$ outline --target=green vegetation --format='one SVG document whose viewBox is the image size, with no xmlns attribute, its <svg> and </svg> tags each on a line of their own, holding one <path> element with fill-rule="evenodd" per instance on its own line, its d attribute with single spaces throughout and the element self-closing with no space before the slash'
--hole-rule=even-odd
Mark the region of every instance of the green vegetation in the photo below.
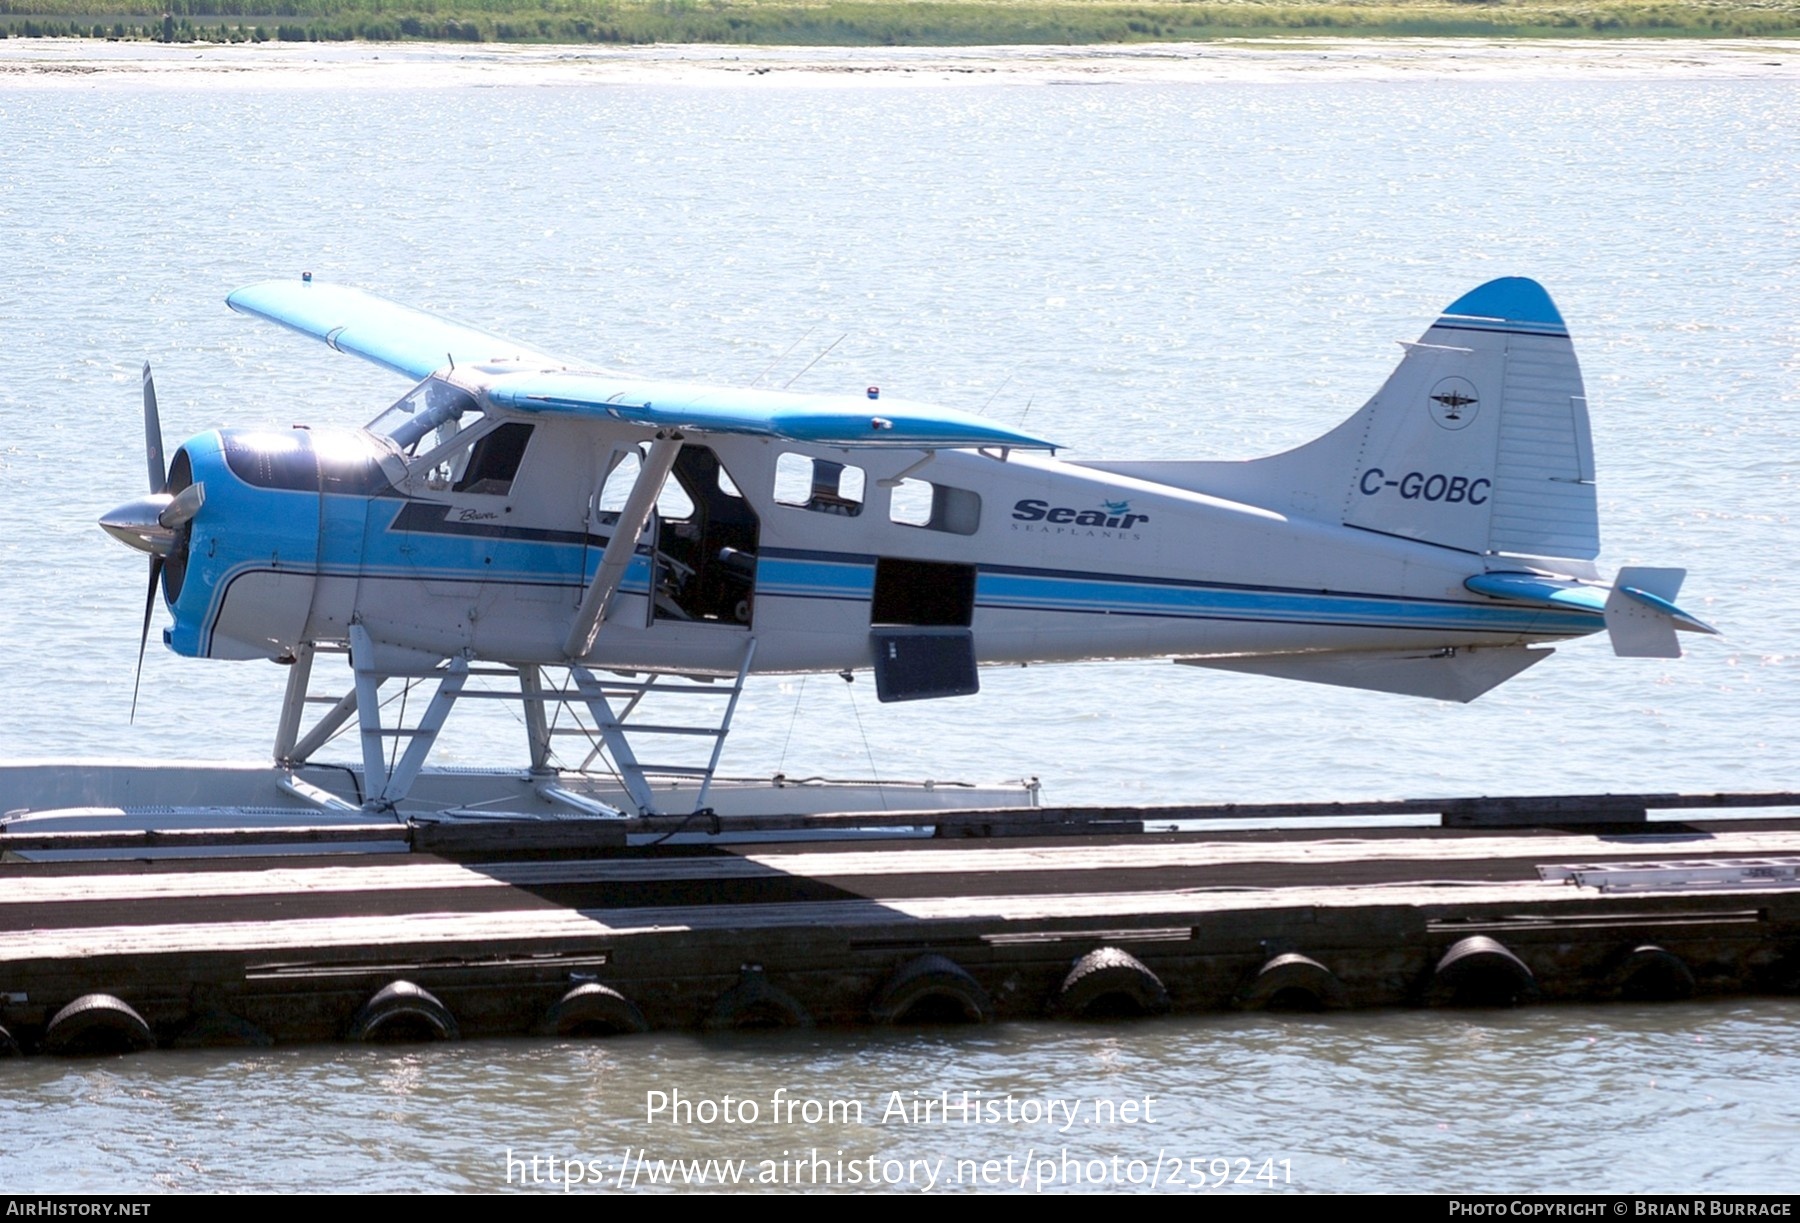
<svg viewBox="0 0 1800 1223">
<path fill-rule="evenodd" d="M 789 45 L 959 45 L 1090 44 L 1302 35 L 1521 37 L 1723 37 L 1800 35 L 1800 0 L 1208 0 L 1120 3 L 1113 0 L 477 0 L 0 0 L 0 36 L 113 38 L 176 42 L 403 40 L 551 43 L 695 43 Z"/>
</svg>

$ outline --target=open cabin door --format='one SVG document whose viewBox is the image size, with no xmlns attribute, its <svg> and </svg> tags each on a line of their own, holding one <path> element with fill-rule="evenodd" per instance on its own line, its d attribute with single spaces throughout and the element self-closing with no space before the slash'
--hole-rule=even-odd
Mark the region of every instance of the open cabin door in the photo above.
<svg viewBox="0 0 1800 1223">
<path fill-rule="evenodd" d="M 684 445 L 658 507 L 657 533 L 653 536 L 653 623 L 676 622 L 748 629 L 752 624 L 760 519 L 709 446 Z"/>
<path fill-rule="evenodd" d="M 709 446 L 684 443 L 639 542 L 640 569 L 634 563 L 633 578 L 624 589 L 646 595 L 643 626 L 672 623 L 697 624 L 746 629 L 752 624 L 760 519 Z M 610 536 L 644 464 L 638 448 L 622 445 L 608 457 L 606 475 L 594 500 L 595 534 Z"/>
<path fill-rule="evenodd" d="M 878 559 L 871 610 L 871 641 L 878 698 L 882 703 L 976 694 L 980 689 L 971 629 L 975 598 L 976 568 L 972 565 L 882 557 Z"/>
</svg>

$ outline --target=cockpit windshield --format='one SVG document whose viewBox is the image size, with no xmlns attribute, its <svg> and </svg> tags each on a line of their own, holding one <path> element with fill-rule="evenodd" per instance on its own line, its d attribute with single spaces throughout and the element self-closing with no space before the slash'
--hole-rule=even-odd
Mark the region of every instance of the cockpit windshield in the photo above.
<svg viewBox="0 0 1800 1223">
<path fill-rule="evenodd" d="M 366 426 L 371 433 L 388 438 L 404 455 L 423 454 L 446 442 L 459 431 L 479 421 L 482 413 L 477 401 L 471 394 L 434 375 L 424 380 Z"/>
</svg>

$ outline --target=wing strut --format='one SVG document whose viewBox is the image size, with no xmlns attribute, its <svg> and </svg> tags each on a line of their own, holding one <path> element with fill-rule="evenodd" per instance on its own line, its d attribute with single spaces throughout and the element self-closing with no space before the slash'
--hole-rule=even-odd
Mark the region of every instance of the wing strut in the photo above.
<svg viewBox="0 0 1800 1223">
<path fill-rule="evenodd" d="M 637 544 L 682 447 L 682 435 L 675 432 L 657 434 L 607 544 L 594 577 L 573 620 L 563 646 L 564 656 L 572 661 L 581 659 L 592 649 L 609 604 L 636 551 Z"/>
</svg>

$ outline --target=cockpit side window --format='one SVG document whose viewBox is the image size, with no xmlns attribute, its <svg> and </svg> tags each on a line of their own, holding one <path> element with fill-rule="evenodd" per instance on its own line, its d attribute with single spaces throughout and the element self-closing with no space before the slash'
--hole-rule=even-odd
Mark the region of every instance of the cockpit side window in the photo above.
<svg viewBox="0 0 1800 1223">
<path fill-rule="evenodd" d="M 523 459 L 533 426 L 522 422 L 508 422 L 492 428 L 470 427 L 455 434 L 448 441 L 425 452 L 414 467 L 414 473 L 430 491 L 492 495 L 507 495 Z"/>
<path fill-rule="evenodd" d="M 518 472 L 534 427 L 524 422 L 508 422 L 485 434 L 473 443 L 464 471 L 451 488 L 453 492 L 492 495 L 507 495 Z"/>
</svg>

